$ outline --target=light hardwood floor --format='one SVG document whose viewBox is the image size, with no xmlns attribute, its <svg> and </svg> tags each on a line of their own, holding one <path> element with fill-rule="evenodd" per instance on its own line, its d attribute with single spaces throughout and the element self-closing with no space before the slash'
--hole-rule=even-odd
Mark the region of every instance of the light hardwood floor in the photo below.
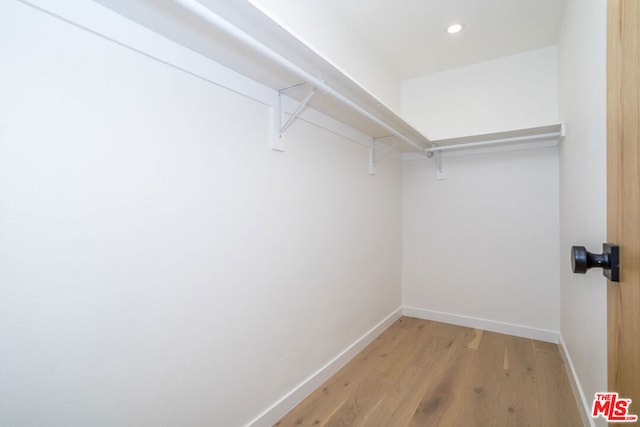
<svg viewBox="0 0 640 427">
<path fill-rule="evenodd" d="M 483 426 L 519 426 L 570 427 L 583 425 L 557 345 L 528 339 L 407 317 L 402 317 L 337 373 L 278 422 L 276 426 Z"/>
</svg>

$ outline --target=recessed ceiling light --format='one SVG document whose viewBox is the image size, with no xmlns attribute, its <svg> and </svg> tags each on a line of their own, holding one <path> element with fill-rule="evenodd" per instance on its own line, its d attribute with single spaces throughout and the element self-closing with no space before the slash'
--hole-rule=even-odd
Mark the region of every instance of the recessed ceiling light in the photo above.
<svg viewBox="0 0 640 427">
<path fill-rule="evenodd" d="M 450 34 L 454 34 L 460 32 L 462 29 L 462 25 L 460 24 L 452 24 L 454 25 L 450 25 L 447 29 L 447 32 Z"/>
</svg>

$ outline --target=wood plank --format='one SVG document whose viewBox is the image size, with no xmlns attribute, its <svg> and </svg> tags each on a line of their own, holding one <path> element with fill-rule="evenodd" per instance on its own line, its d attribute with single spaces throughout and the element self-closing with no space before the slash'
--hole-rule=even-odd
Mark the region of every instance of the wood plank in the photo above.
<svg viewBox="0 0 640 427">
<path fill-rule="evenodd" d="M 348 363 L 343 368 L 309 396 L 275 425 L 280 427 L 318 425 L 324 425 L 334 412 L 352 397 L 361 386 L 360 385 L 371 372 L 380 372 L 389 369 L 389 365 L 401 357 L 397 350 L 403 351 L 403 343 L 408 340 L 415 340 L 431 325 L 415 319 L 402 317 Z M 326 408 L 331 408 L 331 412 L 327 412 Z M 390 359 L 389 354 L 393 355 Z"/>
<path fill-rule="evenodd" d="M 629 413 L 640 414 L 640 318 L 640 3 L 636 0 L 608 0 L 607 73 L 607 188 L 608 197 L 607 226 L 608 242 L 620 245 L 621 259 L 621 281 L 617 283 L 609 282 L 607 286 L 608 334 L 608 389 L 619 393 L 621 397 L 633 399 Z"/>
<path fill-rule="evenodd" d="M 277 426 L 489 426 L 579 426 L 582 422 L 556 345 L 531 340 L 435 322 L 404 317 L 394 324 L 339 372 L 319 388 L 279 422 Z"/>
<path fill-rule="evenodd" d="M 539 404 L 541 409 L 540 414 L 541 425 L 556 426 L 560 427 L 574 425 L 578 426 L 582 424 L 581 418 L 576 406 L 576 402 L 572 402 L 566 399 L 556 399 L 557 395 L 569 396 L 572 392 L 568 377 L 556 344 L 534 341 L 534 363 L 533 367 L 537 386 L 536 390 Z M 551 389 L 555 393 L 548 393 Z"/>
<path fill-rule="evenodd" d="M 454 409 L 449 414 L 445 414 L 441 419 L 442 425 L 489 426 L 497 425 L 499 406 L 499 396 L 502 378 L 504 374 L 505 335 L 485 331 L 481 342 L 476 351 L 468 354 L 468 358 L 464 359 L 465 365 L 461 366 L 462 373 L 454 385 L 458 391 L 454 401 Z"/>
<path fill-rule="evenodd" d="M 334 412 L 327 422 L 328 426 L 368 426 L 381 409 L 388 409 L 388 394 L 407 381 L 407 375 L 414 375 L 416 364 L 423 361 L 423 355 L 428 354 L 425 350 L 430 339 L 440 343 L 439 347 L 450 346 L 458 332 L 455 327 L 438 325 L 433 322 L 429 322 L 430 329 L 424 328 L 427 333 L 413 341 L 411 346 L 406 346 L 405 350 L 396 360 L 389 360 L 388 370 L 381 372 L 372 372 L 358 388 L 353 396 Z"/>
<path fill-rule="evenodd" d="M 523 425 L 527 422 L 531 425 L 543 425 L 540 421 L 541 416 L 540 403 L 538 398 L 534 364 L 534 344 L 532 340 L 512 336 L 508 336 L 505 342 L 505 351 L 509 356 L 510 361 L 507 367 L 503 365 L 503 382 L 498 399 L 499 405 L 503 409 L 499 414 L 498 425 L 512 426 Z"/>
<path fill-rule="evenodd" d="M 468 348 L 473 349 L 477 349 L 481 341 L 483 331 L 478 329 L 474 329 L 474 333 L 475 335 L 473 339 L 467 346 Z"/>
<path fill-rule="evenodd" d="M 416 412 L 425 394 L 433 382 L 432 378 L 434 372 L 441 371 L 472 339 L 475 335 L 470 329 L 437 323 L 432 335 L 425 344 L 421 346 L 419 357 L 411 369 L 406 370 L 386 396 L 385 405 L 378 408 L 374 416 L 380 425 L 394 426 L 399 425 L 408 425 Z"/>
</svg>

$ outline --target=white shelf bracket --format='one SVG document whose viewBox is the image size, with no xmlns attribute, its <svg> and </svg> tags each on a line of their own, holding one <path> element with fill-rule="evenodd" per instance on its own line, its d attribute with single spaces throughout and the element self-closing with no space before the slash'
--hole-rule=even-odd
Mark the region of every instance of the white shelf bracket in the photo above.
<svg viewBox="0 0 640 427">
<path fill-rule="evenodd" d="M 436 180 L 446 180 L 447 178 L 444 158 L 444 154 L 440 151 L 435 151 L 433 153 L 436 166 Z"/>
<path fill-rule="evenodd" d="M 376 169 L 377 165 L 376 158 L 376 146 L 377 138 L 373 138 L 372 144 L 369 151 L 369 174 L 373 176 L 374 175 L 376 175 Z"/>
<path fill-rule="evenodd" d="M 399 141 L 397 140 L 390 146 L 383 144 L 381 145 L 387 148 L 386 152 L 378 152 L 378 146 L 377 142 L 381 139 L 395 137 L 392 135 L 389 136 L 377 137 L 372 138 L 372 144 L 369 151 L 370 153 L 369 171 L 370 175 L 375 175 L 377 166 L 379 164 L 387 158 L 391 156 L 394 148 L 395 148 Z M 379 154 L 380 155 L 385 158 L 380 158 Z"/>
<path fill-rule="evenodd" d="M 300 115 L 316 92 L 318 88 L 312 87 L 299 104 L 293 113 L 292 112 L 287 121 L 283 124 L 283 119 L 285 112 L 283 107 L 282 96 L 287 93 L 308 83 L 301 83 L 278 91 L 278 105 L 274 109 L 275 118 L 273 118 L 274 134 L 272 141 L 272 149 L 278 151 L 285 151 L 284 144 L 283 135 L 286 131 Z"/>
</svg>

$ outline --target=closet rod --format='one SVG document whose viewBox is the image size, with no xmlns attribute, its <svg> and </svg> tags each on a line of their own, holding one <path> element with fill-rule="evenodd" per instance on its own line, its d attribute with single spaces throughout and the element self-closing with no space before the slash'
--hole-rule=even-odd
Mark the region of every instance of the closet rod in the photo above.
<svg viewBox="0 0 640 427">
<path fill-rule="evenodd" d="M 423 150 L 427 153 L 439 152 L 459 149 L 472 148 L 484 146 L 503 144 L 535 140 L 541 140 L 559 138 L 563 135 L 562 131 L 539 134 L 504 138 L 482 141 L 473 142 L 440 146 L 434 146 Z M 439 141 L 432 141 L 436 145 Z"/>
<path fill-rule="evenodd" d="M 178 4 L 190 11 L 214 26 L 228 35 L 245 44 L 279 65 L 312 86 L 326 93 L 352 109 L 366 117 L 398 138 L 406 142 L 418 150 L 423 151 L 424 147 L 403 134 L 348 98 L 326 84 L 323 80 L 312 75 L 294 63 L 285 58 L 234 25 L 224 19 L 196 0 L 172 0 Z"/>
</svg>

